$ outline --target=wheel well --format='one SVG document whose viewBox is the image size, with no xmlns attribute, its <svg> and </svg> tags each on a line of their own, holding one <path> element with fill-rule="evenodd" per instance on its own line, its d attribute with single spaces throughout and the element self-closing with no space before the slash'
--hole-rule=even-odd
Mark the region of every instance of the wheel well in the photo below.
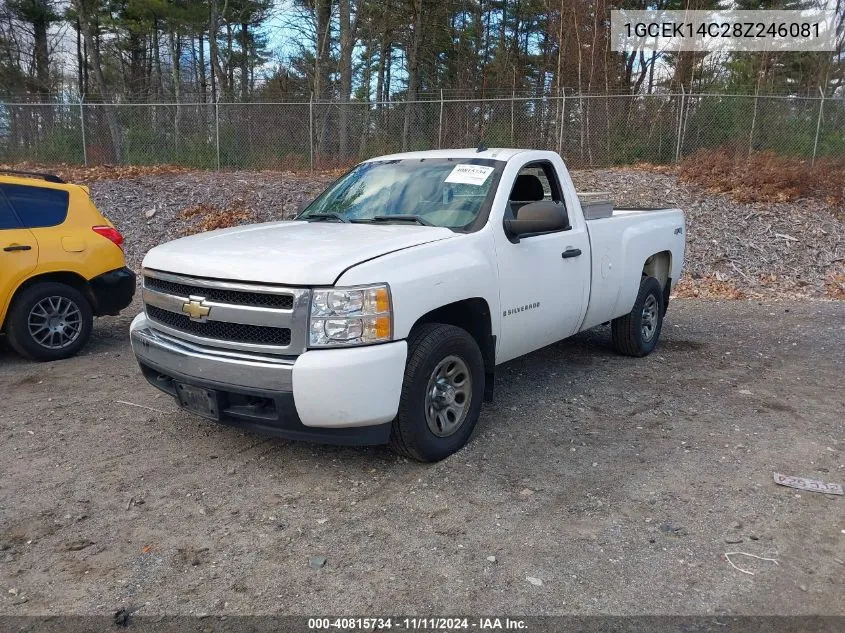
<svg viewBox="0 0 845 633">
<path fill-rule="evenodd" d="M 661 288 L 665 288 L 668 279 L 671 271 L 671 252 L 667 251 L 664 251 L 654 254 L 648 257 L 643 265 L 642 274 L 646 276 L 650 276 L 655 278 L 661 283 Z"/>
<path fill-rule="evenodd" d="M 91 305 L 92 310 L 96 310 L 96 305 L 95 298 L 92 292 L 89 284 L 85 278 L 75 273 L 62 271 L 40 274 L 28 279 L 19 286 L 15 291 L 10 302 L 10 306 L 19 294 L 27 288 L 35 284 L 43 282 L 52 282 L 63 283 L 72 287 L 82 293 L 88 300 Z"/>
<path fill-rule="evenodd" d="M 413 326 L 415 328 L 424 323 L 441 323 L 453 325 L 461 328 L 468 332 L 476 341 L 484 359 L 486 378 L 485 398 L 490 399 L 492 395 L 495 361 L 495 338 L 492 334 L 492 326 L 490 310 L 486 301 L 482 298 L 470 298 L 448 304 L 431 311 L 419 318 Z"/>
</svg>

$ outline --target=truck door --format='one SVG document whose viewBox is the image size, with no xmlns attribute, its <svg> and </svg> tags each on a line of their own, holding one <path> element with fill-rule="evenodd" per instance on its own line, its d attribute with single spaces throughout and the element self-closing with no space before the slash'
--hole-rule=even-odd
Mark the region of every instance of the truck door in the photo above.
<svg viewBox="0 0 845 633">
<path fill-rule="evenodd" d="M 589 290 L 590 268 L 589 238 L 583 218 L 569 212 L 571 228 L 564 231 L 521 238 L 518 243 L 510 242 L 501 225 L 494 228 L 500 284 L 500 295 L 502 312 L 501 333 L 497 355 L 498 362 L 513 358 L 565 338 L 576 332 L 582 319 Z M 513 184 L 506 213 L 518 218 L 519 210 L 528 203 L 546 199 L 565 204 L 560 183 L 553 165 L 547 161 L 535 161 L 522 166 Z"/>
</svg>

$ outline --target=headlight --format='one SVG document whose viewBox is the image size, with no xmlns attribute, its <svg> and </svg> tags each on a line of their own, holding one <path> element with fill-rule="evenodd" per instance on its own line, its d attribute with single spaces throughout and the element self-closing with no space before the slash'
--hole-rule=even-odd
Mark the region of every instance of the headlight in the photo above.
<svg viewBox="0 0 845 633">
<path fill-rule="evenodd" d="M 390 291 L 387 283 L 364 287 L 318 289 L 312 290 L 309 331 L 309 346 L 316 347 L 364 345 L 392 340 L 392 316 Z"/>
</svg>

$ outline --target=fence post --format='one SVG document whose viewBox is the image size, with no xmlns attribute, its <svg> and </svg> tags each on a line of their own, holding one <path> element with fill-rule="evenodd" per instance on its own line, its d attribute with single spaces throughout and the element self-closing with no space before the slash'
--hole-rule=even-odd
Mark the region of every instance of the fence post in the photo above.
<svg viewBox="0 0 845 633">
<path fill-rule="evenodd" d="M 80 98 L 80 104 L 79 102 L 80 110 L 81 136 L 83 155 L 84 166 L 88 167 L 87 145 L 85 129 L 85 124 L 83 104 L 85 95 L 83 93 Z"/>
<path fill-rule="evenodd" d="M 758 87 L 755 91 L 753 113 L 752 115 L 751 128 L 749 136 L 749 144 L 748 153 L 749 158 L 753 150 L 753 144 L 754 134 L 756 126 L 756 120 L 758 108 L 759 90 L 759 81 L 758 83 Z"/>
<path fill-rule="evenodd" d="M 817 155 L 817 150 L 819 138 L 820 130 L 823 114 L 823 109 L 825 97 L 824 92 L 820 86 L 819 91 L 821 96 L 816 130 L 815 135 L 812 159 L 811 163 L 811 167 L 814 167 L 815 162 Z"/>
<path fill-rule="evenodd" d="M 313 124 L 314 126 L 313 107 L 314 101 L 313 92 L 311 92 L 309 103 L 309 140 L 310 162 L 310 170 L 312 174 L 314 171 L 314 133 Z"/>
<path fill-rule="evenodd" d="M 681 93 L 680 108 L 678 120 L 678 127 L 676 137 L 676 145 L 675 162 L 678 163 L 680 159 L 681 149 L 681 141 L 683 121 L 683 116 L 685 101 L 685 91 L 683 85 L 680 85 Z"/>
<path fill-rule="evenodd" d="M 216 169 L 219 171 L 221 167 L 220 152 L 219 118 L 219 92 L 214 104 L 215 118 L 215 126 L 216 148 Z"/>
<path fill-rule="evenodd" d="M 565 87 L 563 87 L 560 94 L 561 104 L 559 125 L 558 136 L 558 154 L 562 155 L 563 135 L 566 107 L 566 102 Z"/>
<path fill-rule="evenodd" d="M 515 146 L 514 135 L 515 108 L 515 87 L 512 91 L 511 104 L 511 111 L 510 132 L 511 146 L 513 147 Z"/>
<path fill-rule="evenodd" d="M 443 116 L 444 104 L 444 99 L 443 90 L 441 87 L 440 94 L 440 108 L 439 117 L 438 140 L 438 149 L 441 149 L 442 139 Z"/>
</svg>

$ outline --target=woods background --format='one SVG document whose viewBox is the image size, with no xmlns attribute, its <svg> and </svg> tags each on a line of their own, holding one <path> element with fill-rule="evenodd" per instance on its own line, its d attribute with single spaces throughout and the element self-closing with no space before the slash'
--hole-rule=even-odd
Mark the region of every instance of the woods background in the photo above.
<svg viewBox="0 0 845 633">
<path fill-rule="evenodd" d="M 594 166 L 638 162 L 671 163 L 702 148 L 720 148 L 733 153 L 767 150 L 815 160 L 845 158 L 845 35 L 841 19 L 838 51 L 831 53 L 617 53 L 610 50 L 610 11 L 617 8 L 710 9 L 721 5 L 715 0 L 606 1 L 602 0 L 206 0 L 4 0 L 0 6 L 0 161 L 259 167 L 330 167 L 390 151 L 485 144 L 541 147 L 560 151 L 570 164 Z M 845 0 L 741 0 L 729 4 L 741 9 L 828 7 L 845 17 Z"/>
</svg>

